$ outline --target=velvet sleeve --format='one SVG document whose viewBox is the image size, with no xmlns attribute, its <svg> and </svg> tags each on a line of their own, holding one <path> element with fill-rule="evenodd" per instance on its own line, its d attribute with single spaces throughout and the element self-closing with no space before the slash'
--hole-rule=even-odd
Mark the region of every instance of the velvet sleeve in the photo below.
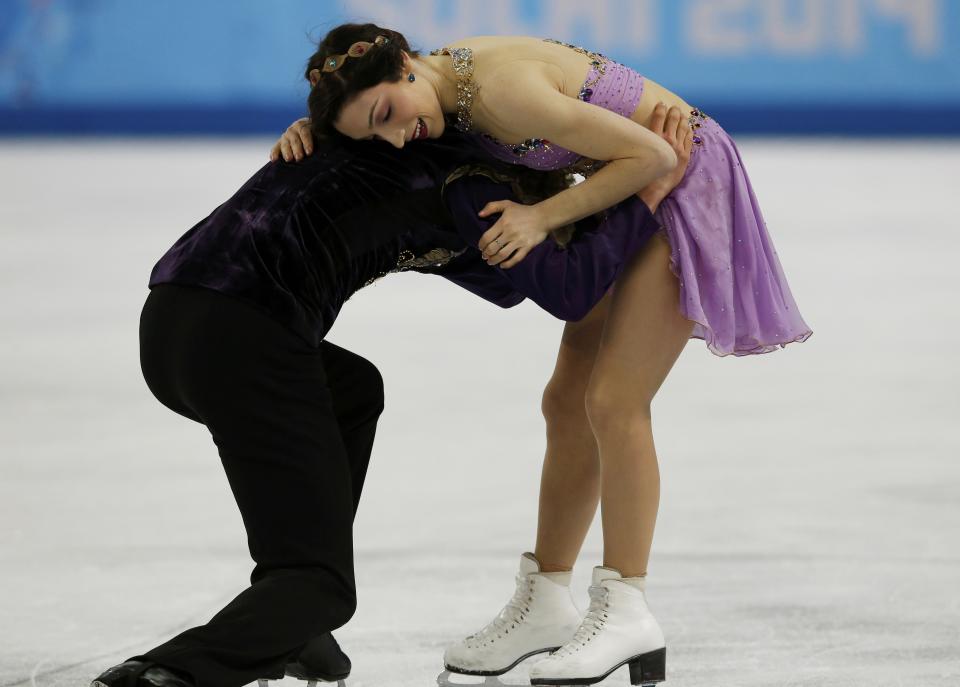
<svg viewBox="0 0 960 687">
<path fill-rule="evenodd" d="M 646 204 L 634 195 L 605 211 L 602 221 L 579 221 L 577 235 L 565 247 L 548 238 L 532 249 L 521 262 L 510 268 L 490 267 L 480 260 L 485 268 L 496 272 L 520 294 L 529 298 L 551 314 L 562 320 L 575 321 L 584 318 L 611 287 L 627 262 L 656 232 L 658 224 Z M 509 184 L 478 174 L 459 177 L 444 185 L 443 198 L 457 231 L 472 251 L 479 256 L 478 240 L 496 221 L 501 215 L 482 218 L 476 214 L 490 201 L 507 199 L 516 200 Z"/>
<path fill-rule="evenodd" d="M 511 308 L 524 300 L 524 295 L 518 292 L 496 269 L 489 266 L 482 258 L 478 250 L 468 248 L 465 252 L 434 272 L 439 276 L 502 308 Z"/>
</svg>

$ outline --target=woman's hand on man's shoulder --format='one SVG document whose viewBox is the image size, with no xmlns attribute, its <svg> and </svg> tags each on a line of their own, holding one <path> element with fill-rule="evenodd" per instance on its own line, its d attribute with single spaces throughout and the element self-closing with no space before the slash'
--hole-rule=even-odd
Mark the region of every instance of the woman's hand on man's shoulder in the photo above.
<svg viewBox="0 0 960 687">
<path fill-rule="evenodd" d="M 310 127 L 311 119 L 304 117 L 293 122 L 270 150 L 270 160 L 275 161 L 282 157 L 285 162 L 298 161 L 313 153 L 313 139 Z"/>
</svg>

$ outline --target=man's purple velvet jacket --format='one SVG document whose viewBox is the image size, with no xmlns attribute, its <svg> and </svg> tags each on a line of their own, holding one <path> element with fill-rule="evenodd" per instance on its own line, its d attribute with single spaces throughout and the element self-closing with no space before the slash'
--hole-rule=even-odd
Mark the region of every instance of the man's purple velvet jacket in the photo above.
<svg viewBox="0 0 960 687">
<path fill-rule="evenodd" d="M 478 239 L 500 216 L 481 218 L 476 215 L 490 200 L 515 199 L 510 184 L 472 173 L 444 184 L 455 168 L 480 162 L 510 175 L 510 166 L 491 160 L 465 137 L 453 131 L 434 141 L 417 142 L 400 149 L 384 144 L 341 142 L 318 146 L 313 155 L 298 163 L 272 162 L 264 166 L 229 199 L 182 236 L 153 267 L 148 286 L 167 283 L 205 287 L 239 298 L 266 312 L 317 347 L 348 298 L 362 286 L 389 272 L 408 269 L 440 275 L 501 307 L 511 307 L 528 297 L 559 319 L 574 320 L 584 317 L 612 285 L 626 262 L 658 227 L 646 205 L 634 196 L 597 216 L 577 222 L 575 237 L 564 248 L 548 238 L 511 269 L 488 266 L 479 255 Z"/>
</svg>

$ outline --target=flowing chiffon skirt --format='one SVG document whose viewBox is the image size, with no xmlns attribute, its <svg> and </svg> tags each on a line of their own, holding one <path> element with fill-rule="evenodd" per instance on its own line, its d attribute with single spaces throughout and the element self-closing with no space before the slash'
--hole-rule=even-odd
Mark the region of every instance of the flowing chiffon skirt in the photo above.
<svg viewBox="0 0 960 687">
<path fill-rule="evenodd" d="M 695 111 L 692 119 L 701 126 L 694 131 L 701 143 L 694 145 L 687 171 L 682 181 L 660 205 L 657 214 L 671 248 L 670 270 L 680 279 L 680 311 L 695 324 L 691 337 L 703 339 L 711 352 L 719 356 L 738 356 L 771 352 L 790 343 L 804 341 L 813 334 L 798 310 L 738 151 L 733 141 L 717 122 Z"/>
</svg>

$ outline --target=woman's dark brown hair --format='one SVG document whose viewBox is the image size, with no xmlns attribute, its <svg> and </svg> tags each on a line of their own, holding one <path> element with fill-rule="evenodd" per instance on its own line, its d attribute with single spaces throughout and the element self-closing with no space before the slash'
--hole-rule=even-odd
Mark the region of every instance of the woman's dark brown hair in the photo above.
<svg viewBox="0 0 960 687">
<path fill-rule="evenodd" d="M 403 58 L 402 51 L 407 52 L 411 58 L 420 56 L 420 52 L 411 49 L 406 39 L 401 33 L 370 23 L 363 24 L 349 23 L 335 27 L 321 40 L 315 53 L 310 59 L 305 70 L 305 76 L 309 81 L 311 70 L 320 70 L 319 77 L 308 98 L 308 105 L 312 132 L 316 140 L 335 139 L 342 136 L 333 126 L 345 104 L 358 93 L 382 82 L 397 82 L 402 78 Z M 359 57 L 348 57 L 340 68 L 331 72 L 322 72 L 325 60 L 334 55 L 346 54 L 351 45 L 358 41 L 372 42 L 381 35 L 389 39 L 387 43 L 370 48 L 367 53 Z"/>
<path fill-rule="evenodd" d="M 308 98 L 311 131 L 316 141 L 347 139 L 333 125 L 345 104 L 359 92 L 383 82 L 397 82 L 402 78 L 403 56 L 401 50 L 413 57 L 419 57 L 421 53 L 411 48 L 403 34 L 371 23 L 362 24 L 348 23 L 332 29 L 320 42 L 316 51 L 306 65 L 305 76 L 309 81 L 311 70 L 320 70 L 319 77 Z M 567 188 L 573 183 L 572 176 L 563 170 L 543 171 L 508 165 L 514 191 L 521 202 L 529 204 L 538 202 Z M 334 55 L 345 54 L 356 41 L 373 42 L 380 34 L 389 39 L 388 43 L 370 48 L 362 57 L 348 57 L 342 66 L 331 72 L 322 72 L 325 61 Z M 572 233 L 572 226 L 553 231 L 554 237 L 562 244 Z"/>
</svg>

